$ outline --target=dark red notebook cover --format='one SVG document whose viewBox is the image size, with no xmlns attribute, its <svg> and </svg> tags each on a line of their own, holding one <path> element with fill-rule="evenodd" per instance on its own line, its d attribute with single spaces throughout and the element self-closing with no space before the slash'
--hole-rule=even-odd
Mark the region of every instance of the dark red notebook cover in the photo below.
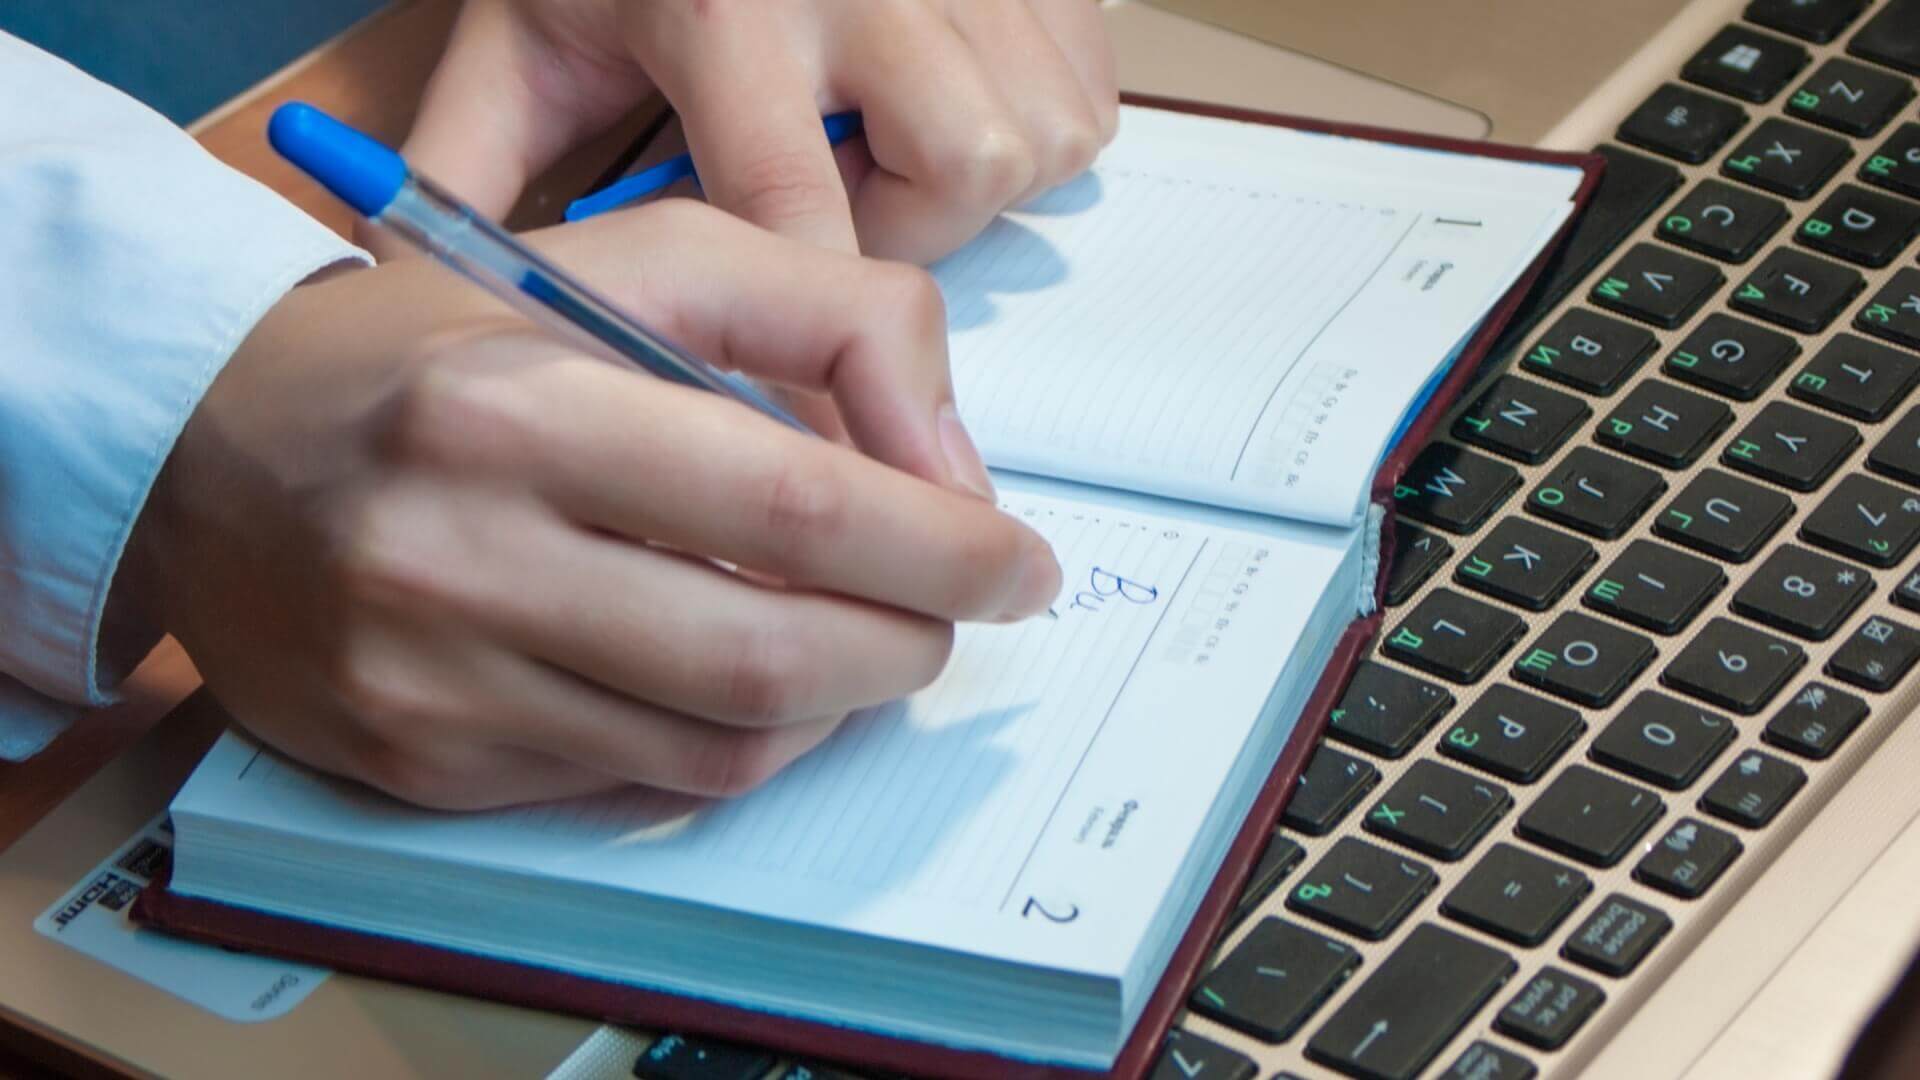
<svg viewBox="0 0 1920 1080">
<path fill-rule="evenodd" d="M 646 991 L 631 986 L 280 917 L 173 893 L 163 876 L 141 895 L 133 909 L 135 918 L 173 933 L 376 977 L 645 1028 L 702 1034 L 867 1069 L 958 1080 L 1134 1080 L 1147 1074 L 1224 925 L 1346 683 L 1381 625 L 1378 611 L 1347 626 L 1284 752 L 1263 788 L 1124 1049 L 1107 1072 L 1043 1065 Z M 1598 183 L 1604 160 L 1597 155 L 1558 153 L 1322 121 L 1145 95 L 1124 95 L 1129 104 L 1480 156 L 1565 165 L 1583 170 L 1575 204 L 1584 208 Z M 1373 501 L 1387 506 L 1394 486 L 1444 414 L 1473 380 L 1477 369 L 1573 225 L 1573 217 L 1483 322 L 1429 402 L 1385 460 L 1374 482 Z M 1382 539 L 1383 555 L 1391 552 L 1391 535 Z M 1384 589 L 1385 566 L 1376 590 Z"/>
</svg>

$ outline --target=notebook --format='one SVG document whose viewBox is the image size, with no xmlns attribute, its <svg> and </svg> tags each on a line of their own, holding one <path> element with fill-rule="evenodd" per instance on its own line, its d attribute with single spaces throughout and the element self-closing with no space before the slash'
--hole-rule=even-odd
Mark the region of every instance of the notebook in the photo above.
<svg viewBox="0 0 1920 1080">
<path fill-rule="evenodd" d="M 1155 101 L 1125 105 L 1117 138 L 1086 175 L 1009 213 L 932 270 L 946 297 L 959 408 L 994 472 L 1002 507 L 1049 538 L 1065 576 L 1050 612 L 1013 626 L 962 626 L 948 667 L 926 690 L 861 714 L 758 791 L 712 803 L 638 790 L 474 815 L 420 811 L 290 762 L 234 730 L 219 740 L 171 805 L 176 851 L 170 880 L 140 900 L 140 916 L 181 933 L 548 1007 L 732 1036 L 834 1059 L 951 1076 L 1140 1074 L 1320 725 L 1315 722 L 1373 628 L 1383 521 L 1379 498 L 1402 464 L 1394 448 L 1419 435 L 1462 382 L 1598 175 L 1589 159 L 1448 146 L 1372 131 L 1358 138 L 1288 121 Z"/>
</svg>

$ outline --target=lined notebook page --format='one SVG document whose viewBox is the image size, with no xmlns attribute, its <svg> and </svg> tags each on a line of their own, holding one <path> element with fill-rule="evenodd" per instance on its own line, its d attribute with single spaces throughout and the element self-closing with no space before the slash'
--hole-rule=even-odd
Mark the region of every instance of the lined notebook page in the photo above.
<svg viewBox="0 0 1920 1080">
<path fill-rule="evenodd" d="M 997 220 L 974 242 L 933 268 L 948 303 L 955 381 L 963 415 L 993 466 L 1331 523 L 1354 521 L 1367 482 L 1404 408 L 1563 222 L 1579 172 L 1528 165 L 1456 165 L 1458 156 L 1364 144 L 1266 127 L 1128 108 L 1117 139 L 1088 174 Z"/>
<path fill-rule="evenodd" d="M 634 791 L 489 814 L 451 816 L 421 812 L 321 777 L 229 734 L 174 802 L 175 814 L 246 818 L 297 833 L 421 857 L 487 863 L 976 952 L 1117 975 L 1139 941 L 1328 581 L 1352 551 L 1352 533 L 1279 524 L 1257 533 L 1009 490 L 1003 503 L 1050 538 L 1068 576 L 1054 613 L 1011 626 L 964 626 L 947 670 L 921 694 L 864 713 L 763 788 L 738 800 L 712 804 Z"/>
</svg>

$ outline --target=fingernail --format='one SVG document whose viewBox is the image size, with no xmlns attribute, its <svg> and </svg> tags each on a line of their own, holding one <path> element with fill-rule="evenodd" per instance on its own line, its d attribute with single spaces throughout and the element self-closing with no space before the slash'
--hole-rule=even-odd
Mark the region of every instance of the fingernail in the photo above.
<svg viewBox="0 0 1920 1080">
<path fill-rule="evenodd" d="M 981 456 L 951 403 L 942 404 L 937 414 L 937 425 L 940 442 L 954 483 L 989 501 L 996 500 L 995 491 Z"/>
<path fill-rule="evenodd" d="M 1023 566 L 1011 609 L 1003 615 L 1003 621 L 1015 621 L 1047 612 L 1059 597 L 1063 573 L 1049 546 L 1029 555 Z"/>
</svg>

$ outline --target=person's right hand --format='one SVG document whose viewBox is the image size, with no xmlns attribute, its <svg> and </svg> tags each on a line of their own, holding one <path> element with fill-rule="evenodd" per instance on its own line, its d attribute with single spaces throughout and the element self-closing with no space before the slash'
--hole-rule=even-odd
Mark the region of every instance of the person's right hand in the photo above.
<svg viewBox="0 0 1920 1080">
<path fill-rule="evenodd" d="M 957 619 L 1011 620 L 1045 609 L 1059 589 L 1059 569 L 1043 539 L 993 507 L 981 462 L 953 413 L 940 295 L 922 271 L 803 246 L 692 203 L 673 202 L 534 237 L 551 256 L 702 357 L 789 385 L 831 394 L 859 450 L 791 431 L 731 401 L 657 380 L 565 347 L 437 264 L 411 259 L 297 288 L 256 327 L 190 420 L 136 526 L 115 594 L 180 638 L 218 699 L 256 735 L 294 757 L 430 807 L 477 808 L 577 794 L 629 783 L 707 796 L 749 790 L 826 736 L 849 711 L 912 692 L 942 670 Z"/>
</svg>

